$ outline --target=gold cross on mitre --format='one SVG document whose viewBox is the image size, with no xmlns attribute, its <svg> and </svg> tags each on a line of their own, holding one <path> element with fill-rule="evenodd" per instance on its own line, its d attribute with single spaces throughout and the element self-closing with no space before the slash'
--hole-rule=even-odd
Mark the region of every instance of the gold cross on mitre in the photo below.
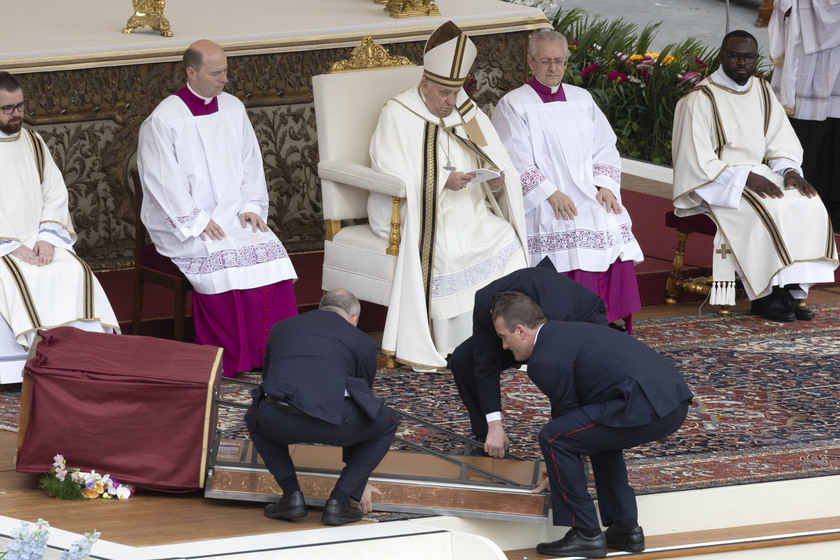
<svg viewBox="0 0 840 560">
<path fill-rule="evenodd" d="M 731 250 L 727 248 L 726 243 L 722 243 L 720 247 L 721 248 L 715 251 L 715 252 L 720 255 L 723 260 L 725 260 L 727 254 L 732 254 Z"/>
</svg>

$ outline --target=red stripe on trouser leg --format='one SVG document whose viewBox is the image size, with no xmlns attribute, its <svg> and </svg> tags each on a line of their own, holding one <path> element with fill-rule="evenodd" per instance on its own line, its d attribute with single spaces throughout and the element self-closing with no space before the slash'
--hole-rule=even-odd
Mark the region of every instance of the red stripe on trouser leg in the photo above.
<svg viewBox="0 0 840 560">
<path fill-rule="evenodd" d="M 552 444 L 556 438 L 563 436 L 564 437 L 590 428 L 598 423 L 593 423 L 584 427 L 562 434 L 557 434 L 548 442 L 552 451 L 551 458 L 554 465 L 554 471 L 555 469 L 557 483 L 561 491 L 565 503 L 568 504 L 568 500 L 566 496 L 566 492 L 559 475 L 559 470 L 557 467 L 557 461 L 554 455 L 554 448 Z M 571 526 L 575 527 L 575 512 L 573 508 L 569 507 L 572 513 L 572 522 Z"/>
</svg>

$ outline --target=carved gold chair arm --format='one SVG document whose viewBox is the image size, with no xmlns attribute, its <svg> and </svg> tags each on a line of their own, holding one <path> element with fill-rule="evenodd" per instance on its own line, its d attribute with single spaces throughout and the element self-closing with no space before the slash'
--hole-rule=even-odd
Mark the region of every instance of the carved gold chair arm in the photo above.
<svg viewBox="0 0 840 560">
<path fill-rule="evenodd" d="M 391 228 L 389 236 L 389 246 L 385 253 L 391 256 L 398 256 L 399 252 L 399 246 L 401 241 L 400 228 L 400 198 L 395 196 L 392 199 L 392 211 Z"/>
</svg>

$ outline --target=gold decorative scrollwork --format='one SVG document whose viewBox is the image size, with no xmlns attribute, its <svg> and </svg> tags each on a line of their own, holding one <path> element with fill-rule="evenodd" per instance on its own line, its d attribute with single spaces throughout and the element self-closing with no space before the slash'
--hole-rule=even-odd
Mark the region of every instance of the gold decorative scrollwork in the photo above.
<svg viewBox="0 0 840 560">
<path fill-rule="evenodd" d="M 161 36 L 168 37 L 173 36 L 168 19 L 164 16 L 165 0 L 132 0 L 132 4 L 134 9 L 134 13 L 128 20 L 125 27 L 122 29 L 122 33 L 128 34 L 132 33 L 138 28 L 146 26 L 152 29 L 159 31 Z"/>
<path fill-rule="evenodd" d="M 402 18 L 424 16 L 434 16 L 441 15 L 439 9 L 433 0 L 389 0 L 384 9 L 389 12 L 392 18 Z"/>
<path fill-rule="evenodd" d="M 353 49 L 349 59 L 338 61 L 333 63 L 328 73 L 343 72 L 348 71 L 411 66 L 415 65 L 409 59 L 403 56 L 391 55 L 388 50 L 381 46 L 376 44 L 370 36 L 366 36 L 362 41 L 361 45 Z"/>
</svg>

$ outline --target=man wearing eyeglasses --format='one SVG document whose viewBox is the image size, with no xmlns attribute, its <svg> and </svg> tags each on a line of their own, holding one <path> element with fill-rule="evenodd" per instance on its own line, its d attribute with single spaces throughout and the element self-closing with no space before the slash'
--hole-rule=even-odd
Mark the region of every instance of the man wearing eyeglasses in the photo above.
<svg viewBox="0 0 840 560">
<path fill-rule="evenodd" d="M 67 325 L 98 332 L 119 332 L 118 322 L 103 290 L 85 263 L 74 254 L 73 245 L 76 238 L 68 206 L 68 193 L 61 174 L 39 134 L 22 127 L 26 104 L 20 82 L 8 72 L 0 72 L 0 168 L 3 174 L 3 185 L 0 191 L 0 322 L 0 384 L 20 383 L 27 352 L 37 329 Z"/>
<path fill-rule="evenodd" d="M 838 262 L 830 220 L 813 186 L 801 176 L 802 148 L 780 104 L 766 81 L 754 76 L 758 62 L 758 46 L 754 36 L 740 29 L 725 36 L 719 53 L 720 68 L 677 103 L 673 131 L 674 202 L 676 215 L 710 214 L 717 226 L 713 257 L 713 290 L 725 296 L 718 303 L 734 305 L 734 290 L 720 289 L 732 284 L 736 270 L 751 301 L 751 313 L 768 320 L 782 322 L 813 319 L 814 313 L 798 301 L 806 298 L 810 286 L 819 282 L 832 282 Z"/>
<path fill-rule="evenodd" d="M 557 271 L 588 287 L 605 301 L 607 318 L 612 323 L 623 319 L 625 329 L 632 333 L 632 314 L 641 308 L 634 266 L 643 260 L 642 251 L 632 232 L 632 223 L 628 213 L 622 205 L 620 192 L 621 166 L 615 135 L 607 119 L 586 90 L 562 82 L 569 56 L 566 39 L 556 31 L 545 30 L 533 34 L 529 43 L 528 63 L 534 76 L 528 83 L 504 96 L 493 113 L 492 121 L 520 174 L 525 205 L 529 260 L 532 267 L 548 256 Z"/>
</svg>

